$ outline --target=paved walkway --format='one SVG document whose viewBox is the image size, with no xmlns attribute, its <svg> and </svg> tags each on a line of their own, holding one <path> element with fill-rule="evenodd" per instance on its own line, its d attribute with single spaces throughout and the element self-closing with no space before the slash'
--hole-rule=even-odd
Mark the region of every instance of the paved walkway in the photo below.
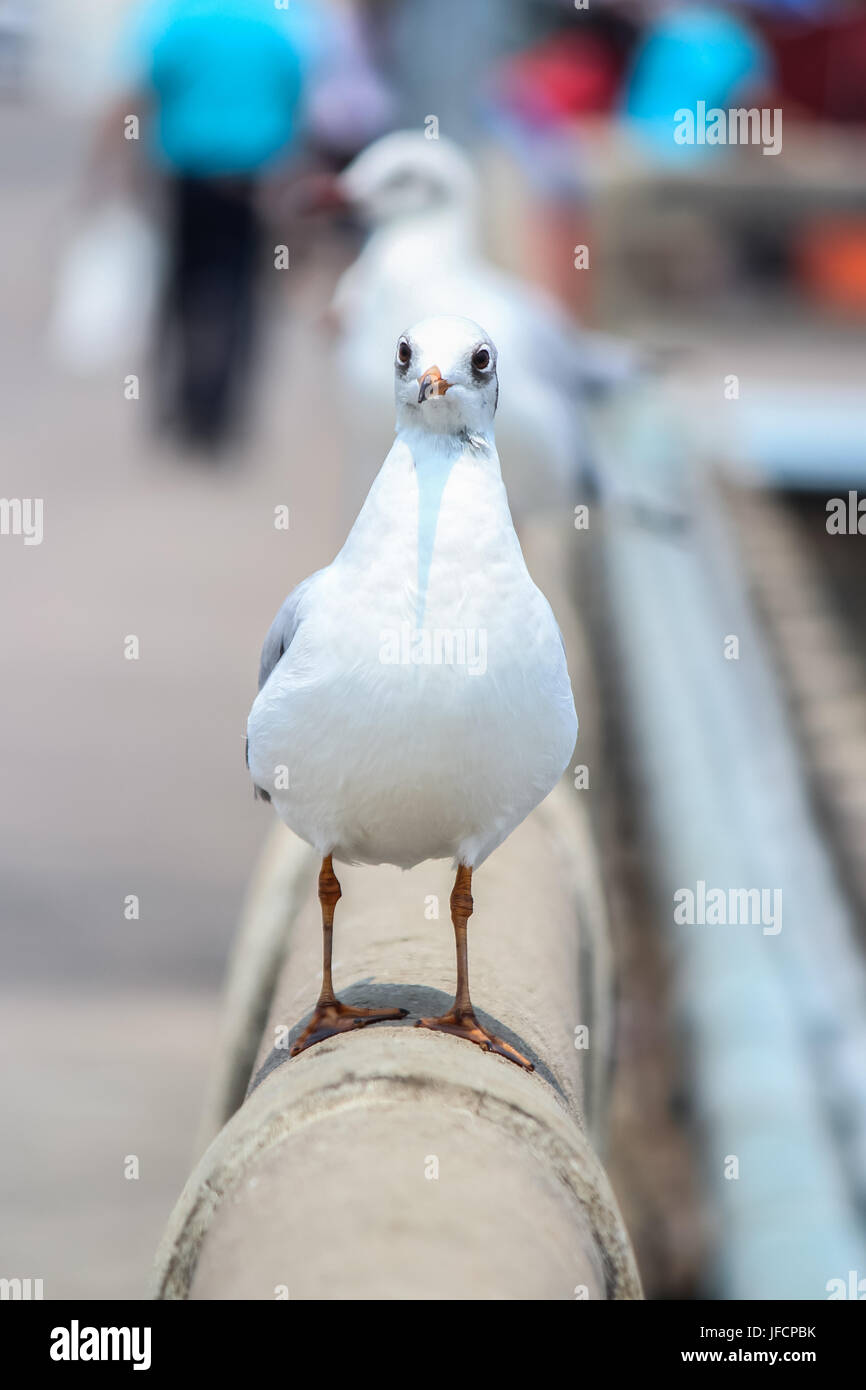
<svg viewBox="0 0 866 1390">
<path fill-rule="evenodd" d="M 310 270 L 289 315 L 280 282 L 258 432 L 243 458 L 215 471 L 186 465 L 155 447 L 145 428 L 148 381 L 142 374 L 142 402 L 124 401 L 121 371 L 81 383 L 64 376 L 44 358 L 43 326 L 56 264 L 68 232 L 76 135 L 14 108 L 3 115 L 13 174 L 0 196 L 0 261 L 8 279 L 8 323 L 0 348 L 0 402 L 4 439 L 3 496 L 44 498 L 44 541 L 31 547 L 15 536 L 1 536 L 0 751 L 4 793 L 0 807 L 0 880 L 3 886 L 0 1004 L 4 1053 L 0 1105 L 5 1141 L 0 1162 L 1 1275 L 43 1277 L 46 1296 L 140 1296 L 164 1220 L 188 1172 L 201 1088 L 225 958 L 249 871 L 271 819 L 253 800 L 243 760 L 243 737 L 263 634 L 283 595 L 296 581 L 331 558 L 339 543 L 337 445 L 327 421 L 332 412 L 315 315 L 328 293 L 328 269 Z M 125 1181 L 122 1164 L 129 1153 L 140 1158 L 140 1180 Z M 272 524 L 278 503 L 292 509 L 288 534 Z M 140 638 L 140 660 L 123 659 L 127 634 Z M 125 920 L 124 899 L 139 896 L 140 920 Z"/>
</svg>

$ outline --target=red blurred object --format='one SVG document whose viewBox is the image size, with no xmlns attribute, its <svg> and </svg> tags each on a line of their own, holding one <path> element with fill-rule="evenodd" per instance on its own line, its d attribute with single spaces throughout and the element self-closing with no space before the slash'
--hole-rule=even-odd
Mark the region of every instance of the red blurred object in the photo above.
<svg viewBox="0 0 866 1390">
<path fill-rule="evenodd" d="M 802 234 L 797 249 L 797 262 L 803 287 L 824 306 L 860 316 L 866 313 L 866 218 L 843 220 L 823 220 L 812 223 Z"/>
<path fill-rule="evenodd" d="M 606 113 L 613 109 L 621 82 L 623 62 L 604 40 L 592 35 L 559 35 L 502 64 L 496 82 L 496 95 L 512 111 L 532 125 L 552 125 L 575 116 Z"/>
</svg>

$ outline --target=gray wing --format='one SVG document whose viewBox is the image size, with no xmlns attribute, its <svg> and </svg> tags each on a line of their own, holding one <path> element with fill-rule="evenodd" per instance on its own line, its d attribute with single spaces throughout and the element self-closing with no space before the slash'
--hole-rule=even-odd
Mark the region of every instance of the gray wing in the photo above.
<svg viewBox="0 0 866 1390">
<path fill-rule="evenodd" d="M 299 605 L 312 583 L 324 571 L 320 570 L 310 575 L 293 589 L 284 601 L 272 623 L 265 638 L 260 659 L 258 682 L 258 689 L 261 690 L 274 669 L 291 644 L 299 623 Z"/>
<path fill-rule="evenodd" d="M 299 611 L 300 605 L 311 584 L 324 571 L 320 570 L 309 576 L 295 587 L 283 602 L 266 635 L 262 649 L 259 668 L 258 687 L 260 691 L 291 644 L 300 620 Z M 270 797 L 267 791 L 255 786 L 255 795 L 269 802 Z M 246 763 L 249 767 L 248 739 L 245 744 Z"/>
<path fill-rule="evenodd" d="M 648 365 L 640 351 L 634 344 L 607 334 L 587 330 L 571 322 L 559 312 L 543 313 L 545 305 L 535 304 L 536 311 L 529 321 L 528 332 L 537 360 L 544 365 L 545 371 L 559 377 L 562 386 L 585 397 L 603 397 L 621 387 L 635 382 L 645 375 Z"/>
<path fill-rule="evenodd" d="M 507 291 L 520 319 L 513 323 L 515 334 L 519 332 L 524 351 L 543 369 L 547 377 L 569 392 L 576 392 L 583 397 L 602 396 L 620 386 L 634 382 L 644 375 L 648 365 L 639 349 L 628 341 L 581 327 L 544 293 L 510 277 L 500 276 L 500 282 Z"/>
</svg>

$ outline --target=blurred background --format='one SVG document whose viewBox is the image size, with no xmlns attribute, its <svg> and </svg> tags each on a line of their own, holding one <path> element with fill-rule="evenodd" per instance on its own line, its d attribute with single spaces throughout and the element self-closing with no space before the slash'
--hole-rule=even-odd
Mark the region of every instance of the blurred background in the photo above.
<svg viewBox="0 0 866 1390">
<path fill-rule="evenodd" d="M 263 634 L 288 589 L 333 557 L 388 447 L 390 358 L 378 346 L 436 305 L 486 320 L 526 412 L 501 418 L 500 451 L 519 526 L 543 511 L 573 537 L 572 587 L 593 660 L 576 681 L 589 799 L 605 866 L 620 975 L 607 1163 L 650 1298 L 866 1297 L 866 564 L 866 341 L 866 11 L 843 0 L 694 4 L 636 0 L 211 0 L 0 0 L 2 524 L 2 869 L 0 1275 L 44 1279 L 45 1297 L 143 1297 L 154 1247 L 189 1168 L 227 950 L 269 814 L 252 801 L 242 743 Z M 677 924 L 673 894 L 698 886 L 780 893 L 782 926 Z M 700 140 L 701 112 L 755 109 L 748 143 Z M 674 138 L 681 110 L 696 114 L 694 143 Z"/>
</svg>

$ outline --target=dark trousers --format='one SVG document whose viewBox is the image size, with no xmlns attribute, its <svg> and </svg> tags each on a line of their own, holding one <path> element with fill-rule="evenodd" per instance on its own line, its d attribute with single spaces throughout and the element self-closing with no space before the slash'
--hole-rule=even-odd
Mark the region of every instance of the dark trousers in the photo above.
<svg viewBox="0 0 866 1390">
<path fill-rule="evenodd" d="M 173 180 L 169 193 L 170 261 L 163 326 L 165 340 L 158 348 L 163 369 L 167 418 L 189 443 L 216 446 L 229 434 L 244 405 L 256 325 L 257 271 L 260 237 L 253 180 L 244 179 L 219 180 L 180 176 Z"/>
</svg>

